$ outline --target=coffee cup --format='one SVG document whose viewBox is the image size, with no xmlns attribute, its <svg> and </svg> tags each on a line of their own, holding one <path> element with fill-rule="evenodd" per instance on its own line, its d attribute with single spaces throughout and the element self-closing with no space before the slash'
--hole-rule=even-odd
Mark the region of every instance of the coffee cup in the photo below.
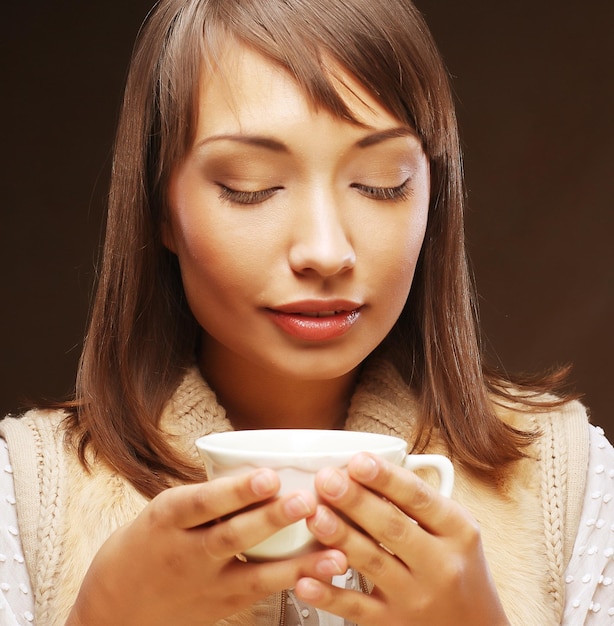
<svg viewBox="0 0 614 626">
<path fill-rule="evenodd" d="M 387 435 L 364 432 L 337 430 L 297 429 L 265 429 L 232 431 L 207 435 L 196 440 L 197 448 L 205 465 L 209 480 L 224 476 L 236 476 L 261 467 L 271 468 L 277 472 L 281 482 L 280 495 L 304 489 L 315 492 L 314 481 L 315 474 L 324 467 L 346 467 L 351 458 L 359 452 L 369 452 L 390 462 L 412 470 L 430 468 L 437 470 L 439 481 L 439 492 L 447 497 L 451 495 L 454 478 L 453 466 L 447 457 L 434 454 L 407 454 L 407 444 L 403 439 Z M 305 521 L 301 520 L 282 529 L 267 539 L 243 553 L 252 560 L 272 560 L 292 557 L 317 548 L 318 543 L 308 529 Z"/>
</svg>

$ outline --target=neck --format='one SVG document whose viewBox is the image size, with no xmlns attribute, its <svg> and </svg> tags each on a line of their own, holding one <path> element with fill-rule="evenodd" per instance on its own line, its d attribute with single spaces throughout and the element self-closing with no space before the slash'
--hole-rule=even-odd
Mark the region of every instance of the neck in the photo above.
<svg viewBox="0 0 614 626">
<path fill-rule="evenodd" d="M 356 379 L 358 368 L 338 378 L 322 380 L 298 380 L 276 375 L 255 367 L 251 364 L 231 363 L 211 363 L 205 358 L 200 358 L 200 367 L 203 375 L 215 393 L 235 429 L 287 428 L 334 429 L 343 427 Z"/>
</svg>

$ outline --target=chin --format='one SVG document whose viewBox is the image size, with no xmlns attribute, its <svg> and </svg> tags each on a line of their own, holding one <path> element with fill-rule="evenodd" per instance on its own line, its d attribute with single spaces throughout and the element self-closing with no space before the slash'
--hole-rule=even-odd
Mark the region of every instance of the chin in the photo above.
<svg viewBox="0 0 614 626">
<path fill-rule="evenodd" d="M 319 381 L 332 380 L 353 374 L 366 358 L 368 357 L 369 353 L 353 358 L 343 358 L 333 355 L 318 355 L 312 354 L 296 357 L 278 365 L 277 372 L 285 377 L 297 380 L 310 381 Z"/>
</svg>

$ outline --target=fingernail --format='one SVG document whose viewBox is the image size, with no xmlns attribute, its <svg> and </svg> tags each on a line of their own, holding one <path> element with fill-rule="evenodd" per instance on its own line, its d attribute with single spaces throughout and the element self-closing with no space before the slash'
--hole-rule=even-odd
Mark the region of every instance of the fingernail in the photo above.
<svg viewBox="0 0 614 626">
<path fill-rule="evenodd" d="M 317 573 L 321 576 L 326 577 L 330 577 L 342 574 L 346 571 L 335 559 L 331 558 L 326 558 L 320 561 L 319 561 L 316 567 Z"/>
<path fill-rule="evenodd" d="M 293 497 L 284 503 L 284 510 L 286 514 L 290 519 L 297 520 L 304 518 L 312 513 L 312 508 L 302 496 L 298 495 Z"/>
<path fill-rule="evenodd" d="M 361 453 L 355 457 L 354 463 L 352 464 L 352 468 L 356 477 L 365 480 L 371 480 L 375 478 L 377 474 L 378 468 L 377 464 L 374 458 L 366 454 Z"/>
<path fill-rule="evenodd" d="M 268 470 L 261 470 L 251 479 L 251 487 L 256 496 L 266 496 L 271 495 L 275 488 L 275 481 L 274 474 Z"/>
<path fill-rule="evenodd" d="M 322 485 L 324 491 L 328 496 L 337 497 L 343 495 L 347 488 L 347 480 L 344 474 L 343 474 L 338 470 L 334 469 L 330 469 Z"/>
<path fill-rule="evenodd" d="M 320 534 L 324 536 L 332 535 L 335 531 L 337 527 L 336 521 L 333 515 L 325 508 L 319 508 L 315 516 L 314 525 L 316 531 Z"/>
<path fill-rule="evenodd" d="M 311 601 L 317 600 L 320 595 L 320 586 L 317 581 L 312 580 L 307 578 L 302 579 L 296 587 L 297 595 L 302 599 L 308 602 Z"/>
</svg>

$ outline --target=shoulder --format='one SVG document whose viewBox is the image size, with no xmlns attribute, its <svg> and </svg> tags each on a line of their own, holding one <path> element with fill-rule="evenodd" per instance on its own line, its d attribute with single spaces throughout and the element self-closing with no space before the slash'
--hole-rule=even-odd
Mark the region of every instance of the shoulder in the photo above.
<svg viewBox="0 0 614 626">
<path fill-rule="evenodd" d="M 34 441 L 41 441 L 47 439 L 63 439 L 64 425 L 68 415 L 65 411 L 57 409 L 33 409 L 21 415 L 8 415 L 0 421 L 0 435 L 9 443 L 9 448 L 13 449 L 17 446 L 30 444 Z"/>
<path fill-rule="evenodd" d="M 63 421 L 68 415 L 68 411 L 61 408 L 33 408 L 17 415 L 11 414 L 4 417 L 0 422 L 0 424 L 7 422 L 42 423 L 58 423 Z"/>
<path fill-rule="evenodd" d="M 6 443 L 16 500 L 16 509 L 24 555 L 30 571 L 35 571 L 39 549 L 38 529 L 41 508 L 44 499 L 54 498 L 57 493 L 57 475 L 63 465 L 62 456 L 64 437 L 60 434 L 65 414 L 59 411 L 33 410 L 17 417 L 9 416 L 0 421 L 0 436 Z"/>
<path fill-rule="evenodd" d="M 513 428 L 523 431 L 536 432 L 538 436 L 528 454 L 545 464 L 556 466 L 558 472 L 562 472 L 566 479 L 580 482 L 569 485 L 572 489 L 581 488 L 582 493 L 588 463 L 590 423 L 586 407 L 579 400 L 563 401 L 553 395 L 525 396 L 518 392 L 515 401 L 493 399 L 494 410 L 499 418 Z"/>
<path fill-rule="evenodd" d="M 495 411 L 500 418 L 515 429 L 538 432 L 538 436 L 530 448 L 526 451 L 530 461 L 526 469 L 539 477 L 546 521 L 561 517 L 559 522 L 564 530 L 564 541 L 563 560 L 568 561 L 580 522 L 586 486 L 589 461 L 591 428 L 586 407 L 579 400 L 563 401 L 551 395 L 529 396 L 526 402 L 519 391 L 515 402 L 501 402 L 494 400 Z"/>
<path fill-rule="evenodd" d="M 587 408 L 579 400 L 562 401 L 554 396 L 545 395 L 525 397 L 518 392 L 517 400 L 513 401 L 493 399 L 495 412 L 500 419 L 515 429 L 534 432 L 538 434 L 530 455 L 546 463 L 563 463 L 566 475 L 570 471 L 584 476 L 588 462 L 590 424 Z"/>
<path fill-rule="evenodd" d="M 64 463 L 63 459 L 65 450 L 64 424 L 67 414 L 59 410 L 35 409 L 27 412 L 20 416 L 8 416 L 0 421 L 0 436 L 6 443 L 10 459 L 10 463 L 14 473 L 15 488 L 22 502 L 33 505 L 40 499 L 39 486 L 44 478 L 45 468 L 54 468 L 55 474 Z"/>
<path fill-rule="evenodd" d="M 565 427 L 578 427 L 588 432 L 588 413 L 586 407 L 577 399 L 566 401 L 552 394 L 536 394 L 513 387 L 502 389 L 501 397 L 491 392 L 491 400 L 495 412 L 499 418 L 513 427 L 521 429 L 540 427 L 549 422 L 553 422 Z"/>
</svg>

